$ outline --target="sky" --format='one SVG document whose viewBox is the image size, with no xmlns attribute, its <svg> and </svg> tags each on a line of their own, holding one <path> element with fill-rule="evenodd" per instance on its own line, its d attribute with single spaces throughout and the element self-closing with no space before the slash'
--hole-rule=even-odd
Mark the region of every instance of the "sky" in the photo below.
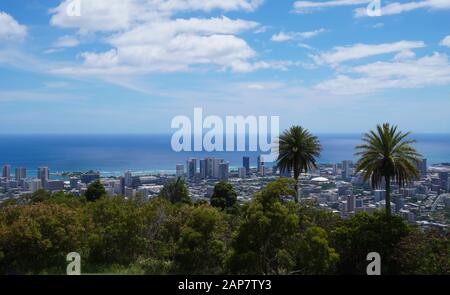
<svg viewBox="0 0 450 295">
<path fill-rule="evenodd" d="M 325 0 L 317 1 L 253 0 L 0 0 L 0 134 L 79 133 L 172 133 L 171 120 L 178 115 L 193 117 L 194 107 L 202 108 L 205 116 L 279 116 L 281 128 L 301 125 L 316 133 L 349 133 L 364 132 L 383 122 L 397 123 L 402 130 L 420 133 L 450 133 L 450 0 L 380 0 L 380 10 L 373 0 Z"/>
</svg>

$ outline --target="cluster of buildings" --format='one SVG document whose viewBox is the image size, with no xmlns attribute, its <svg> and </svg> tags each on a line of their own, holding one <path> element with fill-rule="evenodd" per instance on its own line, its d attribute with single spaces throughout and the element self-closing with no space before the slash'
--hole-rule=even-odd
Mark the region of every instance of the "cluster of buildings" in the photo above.
<svg viewBox="0 0 450 295">
<path fill-rule="evenodd" d="M 251 158 L 246 156 L 242 160 L 242 167 L 230 168 L 230 163 L 223 159 L 215 158 L 189 158 L 185 164 L 177 164 L 175 173 L 171 175 L 133 175 L 129 170 L 119 177 L 101 177 L 99 172 L 76 173 L 62 179 L 50 180 L 49 167 L 39 167 L 35 177 L 28 177 L 26 168 L 17 167 L 13 178 L 10 165 L 3 166 L 0 181 L 0 202 L 12 198 L 19 198 L 25 194 L 29 194 L 41 189 L 53 192 L 61 190 L 74 195 L 82 195 L 90 183 L 100 180 L 109 196 L 118 196 L 133 197 L 139 194 L 146 200 L 158 195 L 164 184 L 179 177 L 186 179 L 191 197 L 195 200 L 209 200 L 218 181 L 228 181 L 234 188 L 237 193 L 239 201 L 243 203 L 251 200 L 254 194 L 262 189 L 270 182 L 281 176 L 290 177 L 292 171 L 279 171 L 274 167 L 269 167 L 257 156 L 255 166 L 251 166 Z M 320 207 L 346 218 L 363 211 L 370 213 L 386 206 L 386 191 L 382 183 L 380 187 L 372 188 L 360 173 L 356 173 L 352 161 L 347 160 L 337 164 L 322 164 L 316 169 L 300 176 L 299 183 L 299 200 L 304 201 L 312 201 Z M 435 213 L 444 210 L 450 210 L 450 164 L 442 164 L 428 167 L 425 159 L 418 166 L 421 177 L 401 188 L 392 183 L 391 190 L 391 212 L 400 216 L 410 223 L 418 223 L 424 226 L 447 226 L 448 220 L 435 220 Z"/>
<path fill-rule="evenodd" d="M 355 173 L 354 164 L 350 161 L 343 161 L 342 163 L 331 165 L 322 165 L 315 171 L 307 175 L 302 175 L 299 183 L 300 187 L 299 194 L 300 200 L 313 200 L 321 207 L 347 218 L 358 212 L 366 212 L 371 213 L 378 209 L 385 208 L 386 202 L 386 192 L 383 181 L 379 187 L 371 187 L 370 183 L 365 181 L 361 173 Z M 391 207 L 392 213 L 400 216 L 410 223 L 418 223 L 424 226 L 446 227 L 449 221 L 435 220 L 435 213 L 441 210 L 450 210 L 450 164 L 442 164 L 428 168 L 425 158 L 418 166 L 421 176 L 404 187 L 400 187 L 395 184 L 391 184 Z"/>
</svg>

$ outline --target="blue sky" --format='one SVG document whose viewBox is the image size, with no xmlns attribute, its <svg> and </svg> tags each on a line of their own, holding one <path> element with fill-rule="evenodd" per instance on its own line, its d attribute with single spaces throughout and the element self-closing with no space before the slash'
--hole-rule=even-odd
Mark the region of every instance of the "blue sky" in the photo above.
<svg viewBox="0 0 450 295">
<path fill-rule="evenodd" d="M 366 8 L 373 0 L 298 1 L 248 0 L 0 0 L 0 133 L 171 133 L 170 124 L 175 115 L 193 116 L 193 107 L 201 107 L 206 115 L 254 115 L 279 116 L 282 128 L 298 123 L 318 133 L 339 133 L 362 132 L 384 121 L 395 123 L 402 129 L 420 133 L 450 133 L 450 0 L 381 0 L 381 16 L 368 16 Z"/>
</svg>

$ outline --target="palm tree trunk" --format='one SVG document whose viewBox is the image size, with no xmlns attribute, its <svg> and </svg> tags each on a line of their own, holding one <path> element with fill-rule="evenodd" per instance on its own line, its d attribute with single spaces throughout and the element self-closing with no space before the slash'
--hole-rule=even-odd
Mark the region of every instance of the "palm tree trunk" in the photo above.
<svg viewBox="0 0 450 295">
<path fill-rule="evenodd" d="M 295 183 L 294 187 L 295 191 L 295 202 L 298 203 L 299 203 L 298 192 L 298 178 L 299 177 L 295 178 Z"/>
<path fill-rule="evenodd" d="M 390 181 L 390 177 L 385 177 L 385 181 L 386 197 L 385 201 L 386 203 L 386 215 L 387 217 L 391 217 L 391 192 Z"/>
</svg>

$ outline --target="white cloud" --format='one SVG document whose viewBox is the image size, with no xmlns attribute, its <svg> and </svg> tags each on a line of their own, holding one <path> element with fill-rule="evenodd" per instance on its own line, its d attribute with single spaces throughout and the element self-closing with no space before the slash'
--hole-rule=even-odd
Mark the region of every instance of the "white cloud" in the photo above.
<svg viewBox="0 0 450 295">
<path fill-rule="evenodd" d="M 435 53 L 433 55 L 422 57 L 422 58 L 388 62 L 377 62 L 355 67 L 347 68 L 345 73 L 341 73 L 331 80 L 327 80 L 316 85 L 315 90 L 324 91 L 338 95 L 368 94 L 387 89 L 400 89 L 419 88 L 423 87 L 445 85 L 450 83 L 450 64 L 447 55 L 443 54 Z"/>
<path fill-rule="evenodd" d="M 404 3 L 396 2 L 381 7 L 381 15 L 384 16 L 399 14 L 406 12 L 408 12 L 419 9 L 441 10 L 450 9 L 450 1 L 446 0 L 424 0 L 422 1 L 412 1 Z M 363 8 L 359 8 L 355 10 L 355 17 L 364 17 L 368 16 L 365 7 Z"/>
<path fill-rule="evenodd" d="M 395 55 L 394 60 L 399 61 L 404 60 L 411 59 L 416 57 L 416 55 L 413 51 L 409 50 L 404 50 Z"/>
<path fill-rule="evenodd" d="M 450 48 L 450 35 L 448 36 L 446 36 L 440 43 L 441 46 L 445 46 Z"/>
<path fill-rule="evenodd" d="M 357 5 L 369 3 L 369 2 L 373 0 L 336 0 L 332 1 L 298 1 L 294 2 L 293 6 L 294 8 L 294 12 L 299 13 L 309 13 L 318 10 L 326 8 L 330 8 L 334 7 L 345 6 Z"/>
<path fill-rule="evenodd" d="M 66 35 L 59 38 L 58 39 L 53 45 L 53 46 L 57 48 L 74 47 L 78 46 L 80 43 L 80 41 L 76 37 L 68 35 Z"/>
<path fill-rule="evenodd" d="M 224 11 L 236 11 L 240 10 L 249 11 L 253 11 L 263 3 L 263 0 L 169 0 L 165 1 L 157 0 L 107 0 L 81 1 L 81 7 L 80 16 L 70 16 L 67 12 L 68 7 L 74 0 L 65 0 L 58 6 L 50 10 L 53 15 L 51 19 L 51 24 L 55 26 L 67 28 L 76 28 L 82 31 L 99 31 L 108 32 L 128 29 L 134 25 L 142 22 L 153 21 L 163 18 L 167 18 L 178 12 L 201 11 L 209 11 L 217 9 Z"/>
<path fill-rule="evenodd" d="M 343 62 L 379 55 L 384 54 L 391 53 L 400 52 L 412 49 L 425 47 L 424 42 L 420 41 L 398 41 L 400 42 L 379 44 L 374 45 L 368 44 L 356 44 L 351 46 L 345 47 L 335 47 L 333 51 L 323 53 L 319 55 L 313 56 L 314 61 L 318 64 L 325 64 L 336 65 Z"/>
<path fill-rule="evenodd" d="M 285 69 L 289 62 L 279 61 L 257 61 L 257 54 L 239 34 L 252 30 L 257 33 L 264 27 L 256 22 L 239 19 L 231 19 L 224 16 L 207 18 L 176 18 L 177 13 L 199 11 L 209 12 L 213 10 L 230 11 L 253 11 L 262 4 L 264 0 L 170 0 L 166 1 L 156 0 L 110 0 L 82 1 L 80 17 L 69 17 L 66 12 L 70 0 L 65 0 L 57 7 L 51 10 L 52 15 L 51 22 L 55 26 L 78 29 L 80 34 L 92 32 L 103 32 L 102 41 L 108 44 L 111 48 L 102 52 L 89 51 L 78 54 L 83 61 L 81 65 L 54 69 L 55 73 L 76 75 L 139 74 L 158 72 L 190 71 L 199 68 L 204 69 L 229 70 L 239 72 L 246 72 L 270 68 Z"/>
<path fill-rule="evenodd" d="M 0 41 L 21 41 L 26 37 L 27 33 L 27 29 L 24 25 L 20 25 L 13 17 L 6 13 L 0 11 Z"/>
<path fill-rule="evenodd" d="M 317 30 L 304 32 L 281 32 L 272 36 L 271 40 L 275 42 L 283 42 L 293 40 L 302 40 L 311 38 L 316 36 L 327 31 L 323 28 Z"/>
<path fill-rule="evenodd" d="M 367 4 L 374 0 L 333 0 L 331 1 L 298 1 L 294 2 L 293 9 L 295 13 L 310 13 L 321 9 L 345 6 L 355 6 L 357 5 L 362 6 L 354 10 L 355 17 L 367 17 Z M 450 9 L 450 1 L 446 0 L 420 0 L 416 1 L 410 1 L 402 3 L 398 2 L 393 2 L 381 7 L 381 14 L 384 16 L 398 14 L 419 9 L 439 10 Z"/>
</svg>

